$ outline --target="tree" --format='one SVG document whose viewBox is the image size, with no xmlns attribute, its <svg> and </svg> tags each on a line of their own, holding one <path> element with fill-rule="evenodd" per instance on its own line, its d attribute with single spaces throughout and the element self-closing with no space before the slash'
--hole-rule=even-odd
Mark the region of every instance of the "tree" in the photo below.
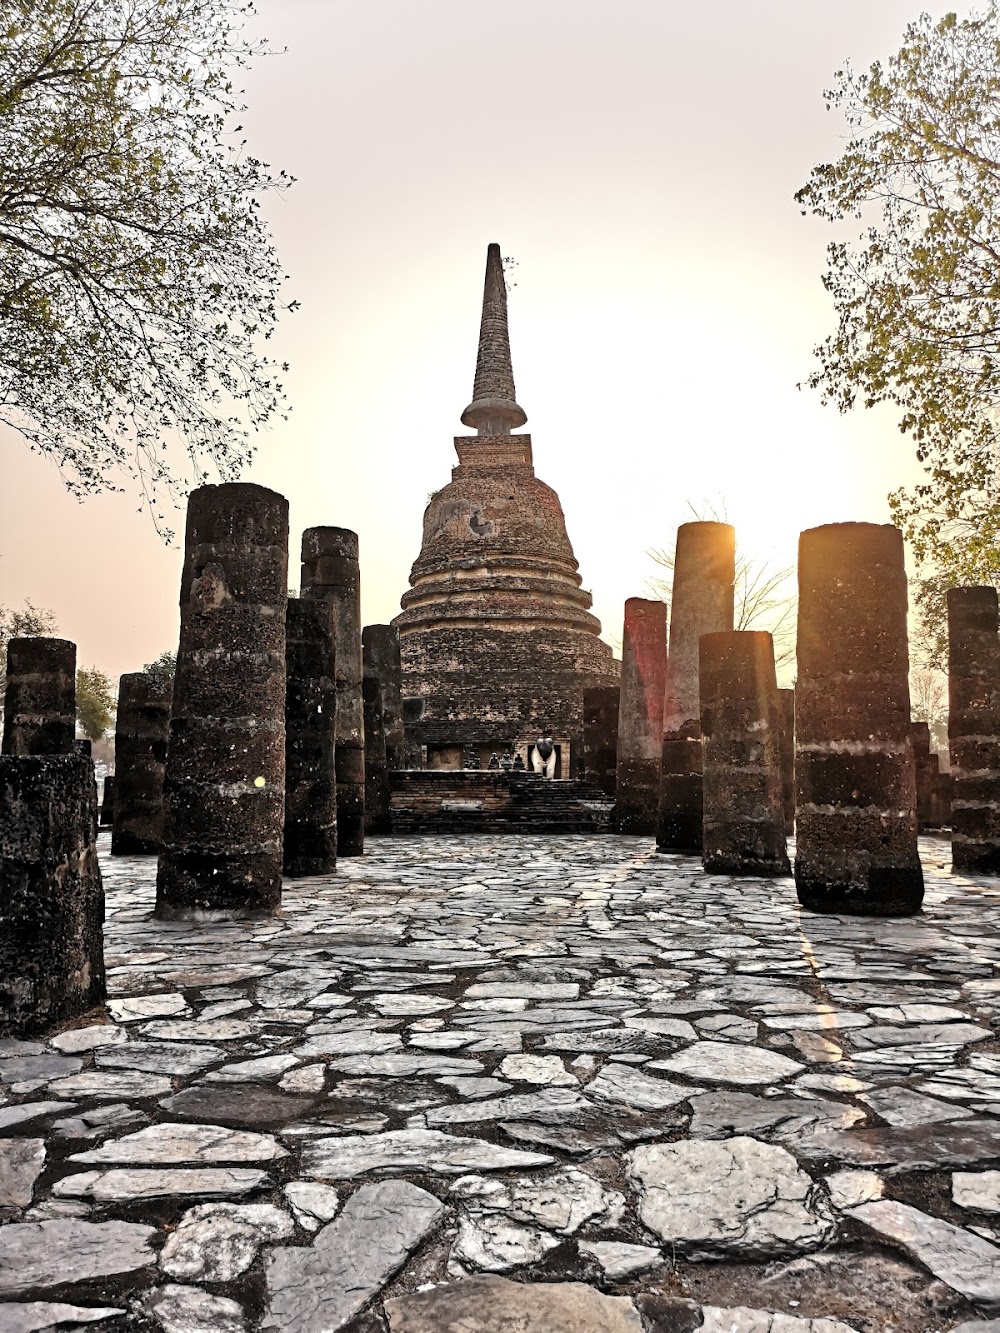
<svg viewBox="0 0 1000 1333">
<path fill-rule="evenodd" d="M 252 452 L 251 435 L 284 406 L 279 367 L 260 353 L 279 316 L 280 267 L 259 209 L 259 195 L 292 182 L 248 153 L 233 120 L 243 108 L 230 76 L 266 48 L 244 37 L 242 23 L 253 10 L 244 0 L 7 0 L 0 31 L 0 420 L 20 432 L 34 449 L 55 459 L 74 494 L 110 489 L 120 467 L 137 476 L 155 516 L 158 488 L 181 485 L 168 451 L 179 444 L 190 458 L 189 483 L 204 480 L 209 462 L 224 477 L 236 476 Z"/>
<path fill-rule="evenodd" d="M 171 679 L 175 675 L 177 654 L 165 649 L 156 659 L 142 667 L 145 673 Z"/>
<path fill-rule="evenodd" d="M 107 675 L 95 667 L 78 668 L 76 679 L 76 717 L 84 735 L 92 741 L 100 740 L 114 720 L 115 702 L 111 681 Z"/>
<path fill-rule="evenodd" d="M 900 429 L 913 438 L 926 480 L 890 495 L 891 514 L 911 543 L 921 575 L 916 597 L 926 656 L 942 666 L 943 588 L 968 583 L 1000 583 L 1000 437 L 1000 0 L 989 0 L 984 10 L 960 21 L 953 12 L 935 23 L 926 13 L 908 26 L 899 53 L 859 75 L 846 65 L 826 99 L 844 114 L 854 133 L 837 162 L 817 166 L 796 198 L 804 209 L 834 222 L 866 223 L 855 240 L 831 243 L 824 283 L 836 306 L 838 329 L 815 351 L 821 364 L 807 381 L 842 411 L 886 402 L 898 409 Z"/>
</svg>

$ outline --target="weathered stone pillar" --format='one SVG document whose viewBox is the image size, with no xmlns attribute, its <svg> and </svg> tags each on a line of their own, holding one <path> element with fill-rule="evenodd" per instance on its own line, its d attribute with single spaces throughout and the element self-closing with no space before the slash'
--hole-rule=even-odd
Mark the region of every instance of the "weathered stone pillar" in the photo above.
<svg viewBox="0 0 1000 1333">
<path fill-rule="evenodd" d="M 735 530 L 731 525 L 717 522 L 693 522 L 679 526 L 676 542 L 664 708 L 657 836 L 657 847 L 663 851 L 700 851 L 702 846 L 702 757 L 699 692 L 699 638 L 704 634 L 733 630 L 735 563 Z"/>
<path fill-rule="evenodd" d="M 99 820 L 99 826 L 104 828 L 113 826 L 113 808 L 115 779 L 113 774 L 106 774 L 103 784 L 101 798 Z"/>
<path fill-rule="evenodd" d="M 625 603 L 617 748 L 617 772 L 614 828 L 621 834 L 655 834 L 656 827 L 663 726 L 663 706 L 666 664 L 666 607 L 662 601 L 632 598 Z"/>
<path fill-rule="evenodd" d="M 907 597 L 902 535 L 894 526 L 844 522 L 811 529 L 800 534 L 796 707 L 796 885 L 800 903 L 813 911 L 895 917 L 920 910 L 923 880 L 917 849 L 915 773 L 910 736 L 907 630 Z"/>
<path fill-rule="evenodd" d="M 113 811 L 112 855 L 154 855 L 160 852 L 163 839 L 164 807 L 163 791 L 169 739 L 173 683 L 171 678 L 146 672 L 124 674 L 120 677 L 115 740 L 116 775 Z"/>
<path fill-rule="evenodd" d="M 927 722 L 911 722 L 911 743 L 914 755 L 916 792 L 916 807 L 918 831 L 931 827 L 934 822 L 935 810 L 937 802 L 937 781 L 938 769 L 937 756 L 930 750 L 930 728 Z"/>
<path fill-rule="evenodd" d="M 583 725 L 582 744 L 584 777 L 598 786 L 603 793 L 613 799 L 616 792 L 618 724 L 620 701 L 620 688 L 611 686 L 583 689 Z"/>
<path fill-rule="evenodd" d="M 794 832 L 795 808 L 794 761 L 794 689 L 778 689 L 780 742 L 784 817 L 784 825 L 786 837 Z"/>
<path fill-rule="evenodd" d="M 376 678 L 379 684 L 388 770 L 398 770 L 408 767 L 402 708 L 402 678 L 399 631 L 393 625 L 368 625 L 362 630 L 363 674 Z"/>
<path fill-rule="evenodd" d="M 189 497 L 180 602 L 181 622 L 164 790 L 164 831 L 157 878 L 157 915 L 164 917 L 260 916 L 280 906 L 285 775 L 285 621 L 287 594 L 288 503 L 283 496 L 255 484 L 230 483 L 197 488 Z"/>
<path fill-rule="evenodd" d="M 338 855 L 344 857 L 364 855 L 364 830 L 365 752 L 362 687 L 363 669 L 360 610 L 360 577 L 357 534 L 338 527 L 316 527 L 305 530 L 302 540 L 301 594 L 303 598 L 323 598 L 332 604 L 334 615 L 336 654 L 337 702 L 336 748 Z"/>
<path fill-rule="evenodd" d="M 68 641 L 46 637 L 11 638 L 7 647 L 6 685 L 2 753 L 19 756 L 65 754 L 74 752 L 76 676 L 76 644 Z"/>
<path fill-rule="evenodd" d="M 335 757 L 337 695 L 333 609 L 324 599 L 288 598 L 286 621 L 286 778 L 284 824 L 284 873 L 292 878 L 334 873 L 337 845 L 337 791 Z"/>
<path fill-rule="evenodd" d="M 707 871 L 738 875 L 787 875 L 791 873 L 786 849 L 781 761 L 781 722 L 771 634 L 764 632 L 745 631 L 708 634 L 700 639 L 700 718 L 703 741 L 703 864 Z"/>
<path fill-rule="evenodd" d="M 967 587 L 947 590 L 949 645 L 949 744 L 952 780 L 951 820 L 953 868 L 957 871 L 989 875 L 1000 874 L 1000 652 L 998 594 L 993 587 Z"/>
<path fill-rule="evenodd" d="M 103 948 L 104 894 L 96 853 L 97 797 L 92 763 L 89 757 L 72 753 L 0 756 L 0 959 L 0 1036 L 25 1036 L 86 1012 L 106 999 Z"/>
<path fill-rule="evenodd" d="M 366 674 L 363 678 L 365 757 L 365 832 L 375 834 L 391 832 L 389 771 L 387 761 L 387 739 L 383 724 L 381 683 L 377 677 Z"/>
</svg>

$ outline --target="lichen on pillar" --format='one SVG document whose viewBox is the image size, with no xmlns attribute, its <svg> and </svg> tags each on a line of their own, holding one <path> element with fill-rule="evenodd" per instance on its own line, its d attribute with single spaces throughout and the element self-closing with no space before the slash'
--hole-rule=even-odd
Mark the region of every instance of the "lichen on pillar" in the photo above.
<svg viewBox="0 0 1000 1333">
<path fill-rule="evenodd" d="M 180 602 L 181 622 L 164 790 L 164 831 L 157 878 L 157 915 L 167 918 L 255 917 L 270 914 L 280 906 L 285 777 L 285 625 L 287 594 L 288 502 L 281 494 L 253 484 L 231 483 L 197 488 L 189 496 Z"/>
<path fill-rule="evenodd" d="M 76 643 L 60 639 L 40 636 L 11 638 L 7 646 L 2 753 L 17 756 L 64 754 L 73 753 L 75 736 L 76 658 Z"/>
<path fill-rule="evenodd" d="M 331 874 L 336 868 L 337 836 L 336 728 L 337 700 L 335 638 L 332 606 L 323 599 L 288 598 L 286 618 L 286 770 L 283 871 L 291 877 Z"/>
<path fill-rule="evenodd" d="M 700 716 L 703 750 L 703 865 L 708 872 L 738 875 L 789 875 L 790 871 L 785 838 L 785 818 L 781 758 L 781 720 L 771 635 L 765 632 L 737 631 L 705 635 L 700 638 Z"/>
<path fill-rule="evenodd" d="M 652 835 L 656 832 L 663 731 L 663 713 L 667 656 L 665 603 L 657 600 L 630 598 L 625 602 L 617 747 L 617 773 L 615 793 L 615 828 L 620 834 Z"/>
<path fill-rule="evenodd" d="M 798 569 L 799 597 L 796 700 L 796 885 L 800 903 L 811 911 L 896 917 L 920 911 L 924 880 L 917 850 L 915 771 L 910 733 L 907 625 L 907 593 L 902 534 L 890 525 L 843 523 L 814 528 L 800 534 Z"/>
<path fill-rule="evenodd" d="M 955 871 L 992 875 L 1000 874 L 1000 652 L 998 594 L 994 587 L 966 587 L 947 590 L 947 605 L 949 642 L 949 742 L 951 773 L 952 860 Z"/>
<path fill-rule="evenodd" d="M 112 825 L 112 853 L 116 855 L 158 854 L 162 847 L 163 831 L 163 792 L 170 728 L 172 678 L 148 672 L 126 673 L 120 677 L 115 736 L 115 772 Z"/>
</svg>

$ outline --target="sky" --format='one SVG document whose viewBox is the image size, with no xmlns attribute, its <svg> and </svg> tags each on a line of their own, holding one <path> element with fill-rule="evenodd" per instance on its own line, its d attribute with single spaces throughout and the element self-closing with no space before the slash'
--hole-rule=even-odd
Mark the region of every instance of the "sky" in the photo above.
<svg viewBox="0 0 1000 1333">
<path fill-rule="evenodd" d="M 486 249 L 493 240 L 514 260 L 509 305 L 514 374 L 539 477 L 559 492 L 583 580 L 610 642 L 619 641 L 624 599 L 650 594 L 651 549 L 672 547 L 678 522 L 725 511 L 747 556 L 791 566 L 799 530 L 829 521 L 888 521 L 887 492 L 919 476 L 912 449 L 887 410 L 841 415 L 799 384 L 814 366 L 812 349 L 834 326 L 833 306 L 821 283 L 830 225 L 801 215 L 793 197 L 815 164 L 838 156 L 848 129 L 822 98 L 845 58 L 859 68 L 891 55 L 921 6 L 937 16 L 955 5 L 892 0 L 514 0 L 258 0 L 258 28 L 278 51 L 247 75 L 245 128 L 252 152 L 297 177 L 292 189 L 263 203 L 288 279 L 283 295 L 302 307 L 283 321 L 269 349 L 289 365 L 290 418 L 264 432 L 247 479 L 278 489 L 291 501 L 290 585 L 297 586 L 300 531 L 318 523 L 354 528 L 360 536 L 363 622 L 386 622 L 396 614 L 419 546 L 426 497 L 449 480 L 460 413 L 471 397 Z M 78 660 L 118 677 L 176 646 L 181 549 L 165 546 L 133 493 L 71 499 L 53 466 L 11 433 L 0 434 L 0 606 L 30 601 L 55 611 L 60 634 L 78 642 Z"/>
</svg>

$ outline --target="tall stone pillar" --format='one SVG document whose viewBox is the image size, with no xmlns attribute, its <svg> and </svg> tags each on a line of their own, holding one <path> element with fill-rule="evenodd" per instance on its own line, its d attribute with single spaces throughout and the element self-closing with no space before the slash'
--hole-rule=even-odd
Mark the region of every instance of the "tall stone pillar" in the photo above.
<svg viewBox="0 0 1000 1333">
<path fill-rule="evenodd" d="M 2 753 L 19 756 L 65 754 L 74 751 L 76 678 L 76 644 L 65 640 L 46 637 L 11 638 L 7 647 L 6 685 Z"/>
<path fill-rule="evenodd" d="M 163 918 L 268 915 L 280 906 L 285 776 L 285 622 L 287 595 L 288 502 L 283 496 L 255 484 L 232 483 L 199 487 L 189 496 L 180 602 L 181 622 L 164 790 L 165 823 L 157 880 L 157 915 Z"/>
<path fill-rule="evenodd" d="M 113 774 L 106 774 L 102 788 L 99 813 L 99 828 L 110 828 L 113 824 L 113 808 L 115 779 Z"/>
<path fill-rule="evenodd" d="M 291 877 L 332 874 L 336 866 L 337 834 L 337 792 L 335 760 L 337 694 L 333 613 L 331 605 L 323 599 L 288 598 L 286 618 L 286 777 L 284 823 L 284 873 Z"/>
<path fill-rule="evenodd" d="M 625 602 L 618 730 L 615 828 L 619 833 L 652 835 L 656 832 L 663 726 L 663 708 L 666 668 L 666 605 L 661 601 L 632 598 Z"/>
<path fill-rule="evenodd" d="M 796 885 L 800 903 L 811 911 L 895 917 L 920 910 L 924 881 L 917 851 L 915 774 L 910 735 L 907 628 L 907 596 L 902 536 L 894 526 L 844 522 L 811 529 L 800 534 L 796 709 Z"/>
<path fill-rule="evenodd" d="M 168 749 L 173 682 L 171 678 L 146 672 L 124 674 L 120 677 L 115 740 L 116 775 L 113 810 L 112 855 L 158 854 L 162 848 L 164 812 L 163 791 Z"/>
<path fill-rule="evenodd" d="M 598 786 L 603 793 L 614 800 L 616 790 L 618 722 L 620 702 L 620 687 L 609 686 L 588 688 L 583 690 L 583 723 L 582 744 L 584 777 Z"/>
<path fill-rule="evenodd" d="M 918 832 L 934 825 L 937 800 L 938 763 L 936 754 L 932 753 L 930 746 L 930 728 L 927 722 L 911 722 L 911 743 L 914 755 L 916 791 L 916 807 Z"/>
<path fill-rule="evenodd" d="M 700 851 L 702 847 L 702 751 L 700 729 L 699 671 L 699 640 L 703 634 L 732 631 L 734 618 L 735 530 L 731 525 L 717 522 L 692 522 L 679 526 L 676 543 L 664 709 L 657 835 L 657 848 L 663 851 Z"/>
<path fill-rule="evenodd" d="M 790 836 L 794 830 L 795 808 L 794 759 L 794 688 L 778 689 L 780 741 L 784 818 L 785 836 Z"/>
<path fill-rule="evenodd" d="M 738 875 L 790 875 L 784 831 L 784 803 L 781 763 L 781 723 L 771 634 L 764 632 L 744 631 L 709 634 L 700 639 L 700 718 L 703 741 L 703 863 L 706 871 Z"/>
<path fill-rule="evenodd" d="M 366 674 L 363 678 L 365 757 L 365 832 L 376 834 L 391 832 L 389 773 L 387 759 L 387 738 L 383 723 L 381 683 L 377 677 Z"/>
<path fill-rule="evenodd" d="M 346 529 L 334 527 L 307 528 L 302 539 L 301 597 L 329 600 L 334 612 L 336 655 L 337 705 L 336 749 L 338 856 L 343 857 L 364 855 L 364 834 L 365 750 L 362 689 L 363 667 L 360 610 L 360 577 L 357 534 Z"/>
<path fill-rule="evenodd" d="M 967 587 L 947 590 L 949 645 L 949 743 L 952 783 L 951 815 L 953 869 L 962 872 L 990 875 L 1000 874 L 1000 653 L 998 595 L 993 587 Z"/>
<path fill-rule="evenodd" d="M 391 625 L 368 625 L 362 630 L 363 674 L 375 677 L 379 684 L 388 769 L 396 770 L 408 767 L 402 708 L 402 677 L 399 630 Z"/>
</svg>

